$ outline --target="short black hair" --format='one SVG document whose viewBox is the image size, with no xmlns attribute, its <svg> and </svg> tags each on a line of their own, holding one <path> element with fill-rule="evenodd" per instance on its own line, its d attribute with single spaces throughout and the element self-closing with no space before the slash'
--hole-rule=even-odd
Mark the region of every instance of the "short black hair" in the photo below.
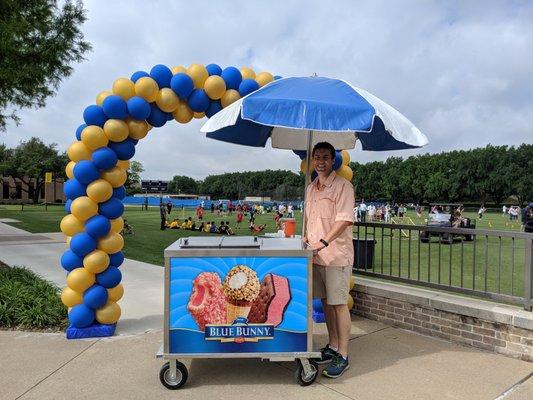
<svg viewBox="0 0 533 400">
<path fill-rule="evenodd" d="M 321 149 L 326 149 L 330 151 L 331 156 L 334 161 L 335 157 L 335 148 L 328 142 L 318 142 L 320 143 L 316 143 L 312 151 L 312 156 L 314 156 L 316 150 Z"/>
</svg>

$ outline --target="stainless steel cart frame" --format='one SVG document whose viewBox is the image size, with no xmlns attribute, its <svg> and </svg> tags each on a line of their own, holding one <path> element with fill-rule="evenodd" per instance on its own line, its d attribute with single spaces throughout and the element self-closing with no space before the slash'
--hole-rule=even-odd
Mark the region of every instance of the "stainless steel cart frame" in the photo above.
<svg viewBox="0 0 533 400">
<path fill-rule="evenodd" d="M 301 385 L 306 386 L 312 384 L 318 374 L 318 367 L 312 359 L 320 358 L 320 352 L 313 351 L 312 288 L 312 251 L 303 249 L 300 239 L 294 238 L 224 237 L 199 237 L 183 238 L 170 245 L 165 251 L 164 318 L 164 330 L 163 345 L 156 356 L 170 361 L 161 368 L 160 376 L 162 384 L 170 389 L 177 389 L 185 384 L 188 374 L 186 367 L 177 359 L 215 358 L 258 358 L 262 360 L 277 361 L 297 361 L 296 381 Z M 177 257 L 205 258 L 210 257 L 303 257 L 307 258 L 307 352 L 269 352 L 265 353 L 253 352 L 225 353 L 169 353 L 169 341 L 170 325 L 169 321 L 170 305 L 170 259 Z"/>
</svg>

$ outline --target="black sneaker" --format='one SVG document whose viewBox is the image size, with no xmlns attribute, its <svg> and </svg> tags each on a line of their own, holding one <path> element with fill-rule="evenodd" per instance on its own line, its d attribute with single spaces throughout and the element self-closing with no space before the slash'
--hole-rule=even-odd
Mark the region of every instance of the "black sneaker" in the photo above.
<svg viewBox="0 0 533 400">
<path fill-rule="evenodd" d="M 348 358 L 344 359 L 340 354 L 336 354 L 336 355 L 331 362 L 323 371 L 323 375 L 330 378 L 336 378 L 342 375 L 345 371 L 349 369 L 349 365 Z"/>
<path fill-rule="evenodd" d="M 325 347 L 320 350 L 321 354 L 321 358 L 314 359 L 315 362 L 320 365 L 330 363 L 338 353 L 332 349 L 331 348 L 328 343 Z"/>
</svg>

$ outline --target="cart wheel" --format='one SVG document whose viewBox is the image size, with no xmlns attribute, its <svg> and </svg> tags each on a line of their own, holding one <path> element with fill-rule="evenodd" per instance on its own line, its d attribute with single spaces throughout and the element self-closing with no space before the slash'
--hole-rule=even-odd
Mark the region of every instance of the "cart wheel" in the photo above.
<svg viewBox="0 0 533 400">
<path fill-rule="evenodd" d="M 170 366 L 170 362 L 165 363 L 161 368 L 159 375 L 161 383 L 168 389 L 175 390 L 180 388 L 186 383 L 188 376 L 188 372 L 186 366 L 182 363 L 176 360 L 176 375 L 173 380 L 171 376 Z"/>
<path fill-rule="evenodd" d="M 318 366 L 316 362 L 312 360 L 308 360 L 309 365 L 310 369 L 309 373 L 306 373 L 300 359 L 297 359 L 297 369 L 295 372 L 295 376 L 297 383 L 301 386 L 308 386 L 312 384 L 316 379 L 318 375 Z"/>
</svg>

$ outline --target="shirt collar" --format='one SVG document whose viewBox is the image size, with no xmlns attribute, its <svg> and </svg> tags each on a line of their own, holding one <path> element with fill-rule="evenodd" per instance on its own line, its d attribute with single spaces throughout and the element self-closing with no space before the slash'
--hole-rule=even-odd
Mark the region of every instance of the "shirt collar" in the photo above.
<svg viewBox="0 0 533 400">
<path fill-rule="evenodd" d="M 335 178 L 336 174 L 334 170 L 330 173 L 330 174 L 326 180 L 323 184 L 323 185 L 327 187 L 331 187 Z M 319 188 L 318 185 L 319 180 L 318 175 L 313 182 L 313 183 L 317 189 Z"/>
</svg>

